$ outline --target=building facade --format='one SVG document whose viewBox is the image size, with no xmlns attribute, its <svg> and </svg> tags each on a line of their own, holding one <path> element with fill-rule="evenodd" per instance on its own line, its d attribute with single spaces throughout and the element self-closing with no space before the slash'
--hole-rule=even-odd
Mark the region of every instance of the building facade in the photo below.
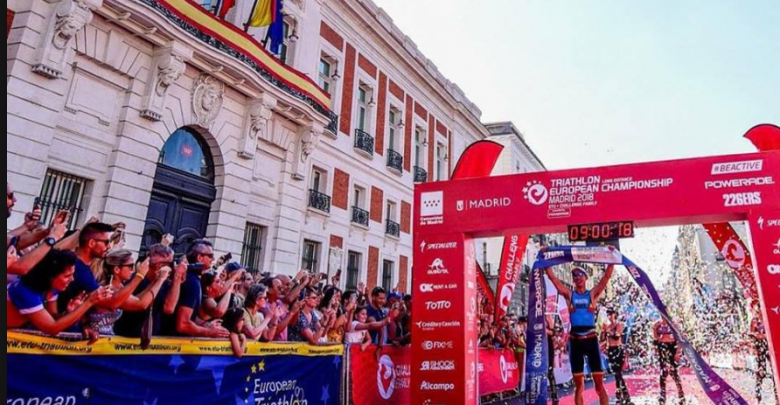
<svg viewBox="0 0 780 405">
<path fill-rule="evenodd" d="M 91 216 L 127 224 L 127 247 L 141 250 L 170 233 L 179 252 L 193 239 L 204 237 L 214 241 L 217 252 L 228 252 L 255 271 L 292 274 L 303 268 L 332 275 L 341 270 L 343 287 L 353 288 L 360 282 L 408 291 L 411 281 L 413 188 L 419 182 L 446 180 L 465 147 L 492 134 L 480 121 L 481 113 L 393 23 L 391 18 L 369 0 L 289 0 L 284 6 L 285 40 L 277 56 L 264 51 L 265 28 L 243 29 L 254 2 L 240 0 L 222 21 L 214 16 L 209 4 L 164 0 L 8 0 L 7 5 L 7 174 L 19 200 L 17 213 L 8 222 L 9 229 L 21 222 L 22 213 L 39 202 L 48 218 L 61 208 L 72 209 L 74 228 Z"/>
</svg>

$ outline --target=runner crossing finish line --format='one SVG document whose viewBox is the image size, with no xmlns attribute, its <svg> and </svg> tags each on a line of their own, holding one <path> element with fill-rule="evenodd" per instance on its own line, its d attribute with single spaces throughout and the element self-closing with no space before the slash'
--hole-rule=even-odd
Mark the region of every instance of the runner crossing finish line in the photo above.
<svg viewBox="0 0 780 405">
<path fill-rule="evenodd" d="M 555 247 L 544 249 L 539 254 L 530 278 L 530 291 L 527 336 L 526 384 L 527 404 L 546 405 L 548 401 L 547 367 L 548 369 L 545 309 L 545 284 L 543 279 L 544 269 L 572 262 L 625 266 L 632 278 L 653 303 L 670 326 L 672 333 L 682 348 L 684 353 L 690 362 L 700 384 L 705 392 L 715 405 L 749 405 L 738 392 L 717 374 L 683 336 L 671 320 L 667 310 L 654 286 L 645 272 L 618 251 L 610 247 Z"/>
</svg>

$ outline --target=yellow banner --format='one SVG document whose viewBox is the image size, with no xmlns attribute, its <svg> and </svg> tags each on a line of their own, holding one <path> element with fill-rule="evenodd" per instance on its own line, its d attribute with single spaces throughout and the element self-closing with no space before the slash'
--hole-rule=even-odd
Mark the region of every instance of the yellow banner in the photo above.
<svg viewBox="0 0 780 405">
<path fill-rule="evenodd" d="M 103 356 L 146 355 L 203 355 L 232 356 L 233 352 L 230 343 L 226 341 L 208 341 L 164 338 L 154 338 L 148 350 L 142 350 L 137 339 L 132 339 L 117 337 L 103 338 L 91 345 L 86 342 L 68 342 L 57 339 L 7 331 L 7 354 L 49 355 L 72 356 L 97 355 Z M 246 356 L 265 356 L 288 355 L 313 357 L 324 356 L 343 355 L 344 347 L 340 345 L 334 346 L 312 346 L 304 344 L 258 343 L 249 343 Z"/>
</svg>

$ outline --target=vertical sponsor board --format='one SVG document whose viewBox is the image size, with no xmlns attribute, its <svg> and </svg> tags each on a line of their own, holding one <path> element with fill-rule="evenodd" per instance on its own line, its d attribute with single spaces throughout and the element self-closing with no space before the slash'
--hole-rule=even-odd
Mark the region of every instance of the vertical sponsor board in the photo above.
<svg viewBox="0 0 780 405">
<path fill-rule="evenodd" d="M 764 317 L 770 349 L 770 357 L 774 368 L 775 384 L 780 386 L 780 371 L 777 357 L 780 353 L 780 210 L 754 211 L 749 217 L 751 238 L 753 243 L 754 261 L 756 272 L 756 277 L 762 302 Z"/>
<path fill-rule="evenodd" d="M 476 289 L 467 287 L 476 283 L 476 262 L 473 242 L 460 234 L 433 237 L 415 242 L 422 250 L 415 255 L 413 311 L 415 315 L 413 327 L 412 358 L 412 405 L 439 404 L 458 404 L 477 405 L 476 366 L 476 347 L 469 349 L 469 342 L 476 342 Z"/>
</svg>

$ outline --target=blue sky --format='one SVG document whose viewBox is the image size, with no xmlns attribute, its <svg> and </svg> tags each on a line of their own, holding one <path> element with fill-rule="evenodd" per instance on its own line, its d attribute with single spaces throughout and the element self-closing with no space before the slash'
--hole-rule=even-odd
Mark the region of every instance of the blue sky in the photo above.
<svg viewBox="0 0 780 405">
<path fill-rule="evenodd" d="M 528 142 L 550 170 L 748 152 L 755 150 L 741 136 L 755 124 L 766 123 L 780 124 L 780 0 L 702 1 L 656 0 L 652 1 L 470 0 L 374 0 L 440 69 L 451 80 L 459 85 L 483 111 L 483 122 L 511 120 L 524 132 Z M 639 230 L 637 239 L 623 242 L 624 252 L 646 268 L 658 284 L 667 278 L 677 231 L 676 227 Z"/>
<path fill-rule="evenodd" d="M 518 126 L 549 169 L 555 169 L 733 153 L 752 152 L 752 146 L 740 137 L 755 124 L 768 122 L 780 124 L 780 3 L 776 0 L 676 1 L 436 0 L 375 0 L 449 79 L 458 84 L 483 111 L 483 122 L 511 120 Z"/>
</svg>

